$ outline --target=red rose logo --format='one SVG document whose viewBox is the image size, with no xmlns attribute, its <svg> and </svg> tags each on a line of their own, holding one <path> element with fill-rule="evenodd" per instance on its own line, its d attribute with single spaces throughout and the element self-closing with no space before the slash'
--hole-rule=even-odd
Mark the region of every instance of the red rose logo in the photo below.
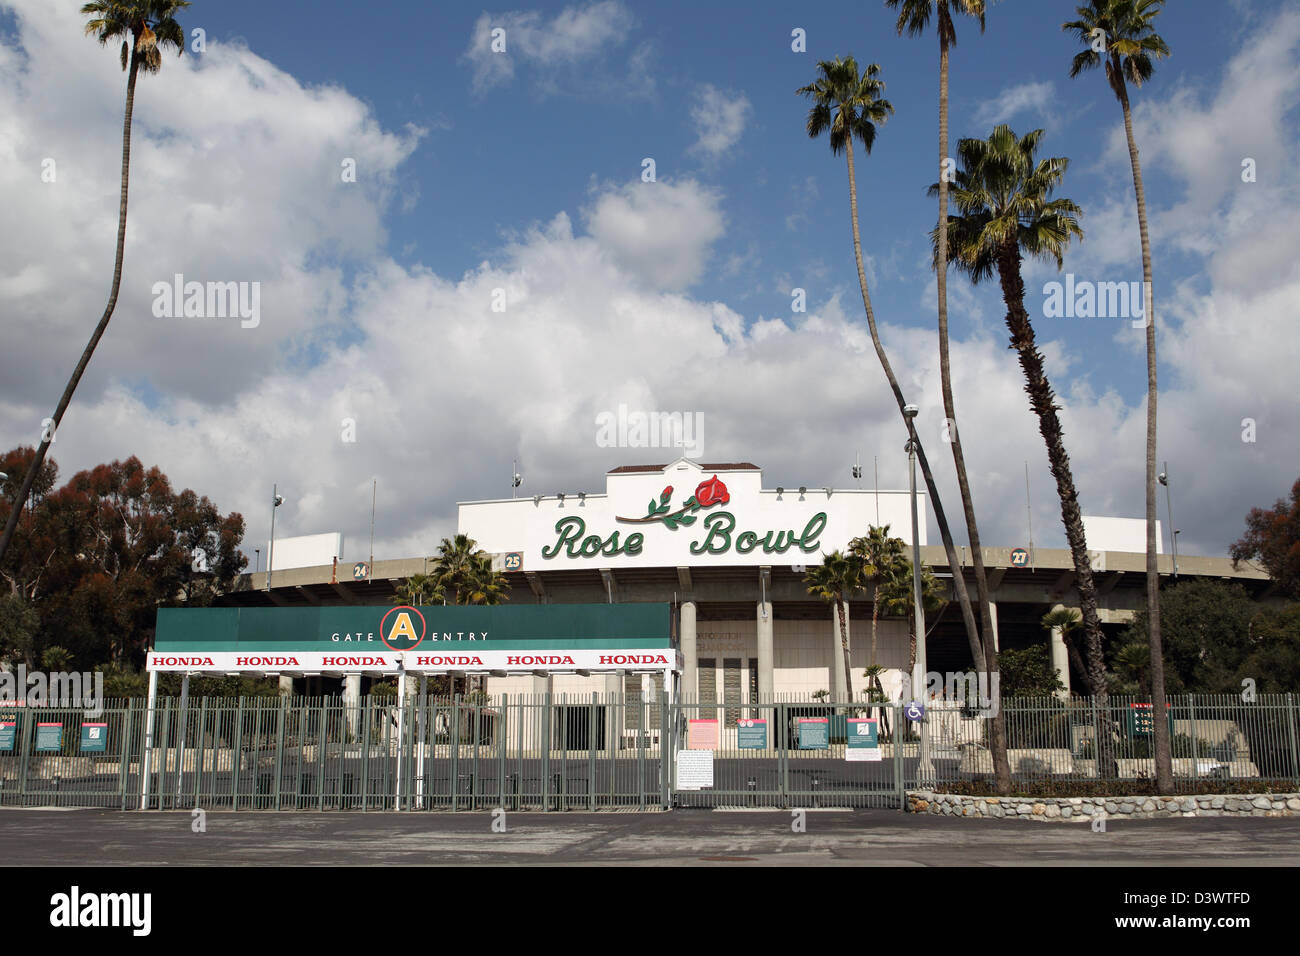
<svg viewBox="0 0 1300 956">
<path fill-rule="evenodd" d="M 673 490 L 673 486 L 668 486 L 661 492 L 661 501 L 668 501 L 671 497 Z"/>
<path fill-rule="evenodd" d="M 696 487 L 695 498 L 701 507 L 707 507 L 718 503 L 725 504 L 729 503 L 729 494 L 725 484 L 715 475 L 711 478 L 701 483 Z"/>
</svg>

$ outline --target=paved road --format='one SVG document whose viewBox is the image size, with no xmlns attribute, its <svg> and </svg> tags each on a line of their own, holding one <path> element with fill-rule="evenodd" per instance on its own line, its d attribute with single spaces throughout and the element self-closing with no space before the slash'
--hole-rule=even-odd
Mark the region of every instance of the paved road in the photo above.
<svg viewBox="0 0 1300 956">
<path fill-rule="evenodd" d="M 89 809 L 66 810 L 0 809 L 0 838 L 5 865 L 53 865 L 551 865 L 560 864 L 676 866 L 848 865 L 937 866 L 949 865 L 1300 866 L 1300 818 L 1228 820 L 1224 818 L 1111 821 L 1105 834 L 1081 825 L 949 819 L 908 815 L 888 810 L 808 811 L 805 833 L 792 832 L 789 811 L 719 812 L 681 810 L 669 813 L 508 813 L 505 833 L 492 832 L 489 813 L 452 814 L 208 812 L 205 833 L 192 833 L 190 812 L 124 813 Z"/>
</svg>

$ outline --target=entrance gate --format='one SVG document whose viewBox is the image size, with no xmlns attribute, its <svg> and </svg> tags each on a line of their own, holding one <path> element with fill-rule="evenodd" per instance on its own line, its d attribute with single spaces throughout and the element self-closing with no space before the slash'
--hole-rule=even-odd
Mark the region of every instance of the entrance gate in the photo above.
<svg viewBox="0 0 1300 956">
<path fill-rule="evenodd" d="M 713 757 L 713 787 L 705 789 L 678 789 L 674 780 L 673 800 L 676 806 L 707 808 L 729 807 L 822 808 L 903 807 L 903 776 L 908 769 L 915 776 L 916 741 L 894 739 L 900 728 L 901 708 L 890 703 L 869 708 L 858 702 L 851 706 L 818 701 L 791 701 L 740 706 L 709 703 L 674 705 L 683 749 L 692 749 L 706 737 L 716 735 Z M 847 736 L 849 718 L 875 718 L 878 722 L 879 760 L 850 760 Z M 814 725 L 801 734 L 801 721 Z"/>
</svg>

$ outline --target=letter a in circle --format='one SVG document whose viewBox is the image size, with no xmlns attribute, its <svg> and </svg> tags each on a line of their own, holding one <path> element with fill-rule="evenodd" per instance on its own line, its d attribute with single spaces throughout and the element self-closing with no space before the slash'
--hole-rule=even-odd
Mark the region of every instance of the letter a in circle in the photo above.
<svg viewBox="0 0 1300 956">
<path fill-rule="evenodd" d="M 407 612 L 403 611 L 396 615 L 392 629 L 387 637 L 387 641 L 390 645 L 395 641 L 403 638 L 413 642 L 418 642 L 419 638 Z"/>
</svg>

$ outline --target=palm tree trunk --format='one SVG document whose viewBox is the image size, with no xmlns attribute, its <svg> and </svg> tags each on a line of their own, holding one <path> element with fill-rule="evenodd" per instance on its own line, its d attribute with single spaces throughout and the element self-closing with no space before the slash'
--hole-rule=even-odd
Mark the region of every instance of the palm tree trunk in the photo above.
<svg viewBox="0 0 1300 956">
<path fill-rule="evenodd" d="M 1151 679 L 1156 782 L 1158 793 L 1173 794 L 1171 746 L 1166 710 L 1165 682 L 1160 621 L 1156 526 L 1157 516 L 1156 501 L 1157 377 L 1154 301 L 1151 256 L 1144 190 L 1138 153 L 1133 132 L 1129 99 L 1116 53 L 1112 52 L 1127 141 L 1136 195 L 1144 281 L 1144 318 L 1146 326 L 1147 375 L 1146 496 L 1147 540 L 1146 571 L 1148 627 L 1151 664 Z"/>
<path fill-rule="evenodd" d="M 917 456 L 949 564 L 953 572 L 953 587 L 961 610 L 969 644 L 977 669 L 984 670 L 985 659 L 966 583 L 959 564 L 955 547 L 929 463 L 912 421 L 903 412 L 906 402 L 880 338 L 869 294 L 862 257 L 856 191 L 856 182 L 852 139 L 847 138 L 846 148 L 850 193 L 852 234 L 860 288 L 872 341 L 878 358 L 917 452 Z"/>
<path fill-rule="evenodd" d="M 1011 347 L 1017 350 L 1032 408 L 1038 419 L 1061 504 L 1062 519 L 1071 553 L 1080 599 L 1088 658 L 1089 681 L 1100 711 L 1109 714 L 1101 625 L 1097 609 L 1097 597 L 1076 490 L 1063 437 L 1053 390 L 1045 373 L 1043 357 L 1036 346 L 1034 332 L 1024 305 L 1024 289 L 1019 246 L 1013 241 L 1002 246 L 998 256 L 998 270 L 1006 309 L 1006 322 L 1011 338 Z M 1110 737 L 1108 732 L 1098 753 L 1099 766 L 1109 766 Z"/>
<path fill-rule="evenodd" d="M 27 499 L 75 390 L 113 314 L 118 296 L 123 266 L 125 232 L 127 219 L 131 129 L 135 88 L 140 59 L 133 50 L 130 61 L 124 116 L 119 215 L 114 271 L 108 303 L 98 324 L 67 384 L 53 415 L 52 427 L 47 430 L 28 469 L 22 485 L 15 497 L 0 542 L 0 561 L 2 561 L 16 530 L 22 507 Z"/>
<path fill-rule="evenodd" d="M 877 660 L 877 633 L 879 590 L 878 583 L 874 588 L 872 608 L 871 641 L 870 659 L 869 663 L 871 667 L 875 667 Z"/>
<path fill-rule="evenodd" d="M 939 156 L 940 160 L 937 279 L 937 305 L 942 398 L 948 425 L 948 440 L 951 446 L 971 550 L 979 606 L 985 665 L 988 673 L 996 673 L 997 667 L 989 594 L 975 512 L 957 424 L 951 377 L 946 291 L 947 253 L 948 185 L 945 173 L 948 156 L 948 103 L 949 51 L 947 38 L 940 28 L 940 51 Z M 1002 712 L 999 706 L 990 729 L 990 746 L 994 769 L 1001 793 L 1010 793 L 1010 769 L 1006 752 Z"/>
<path fill-rule="evenodd" d="M 836 603 L 839 620 L 841 640 L 846 682 L 846 692 L 850 703 L 853 699 L 852 681 L 850 662 L 850 652 L 848 643 L 845 601 L 837 598 Z"/>
</svg>

